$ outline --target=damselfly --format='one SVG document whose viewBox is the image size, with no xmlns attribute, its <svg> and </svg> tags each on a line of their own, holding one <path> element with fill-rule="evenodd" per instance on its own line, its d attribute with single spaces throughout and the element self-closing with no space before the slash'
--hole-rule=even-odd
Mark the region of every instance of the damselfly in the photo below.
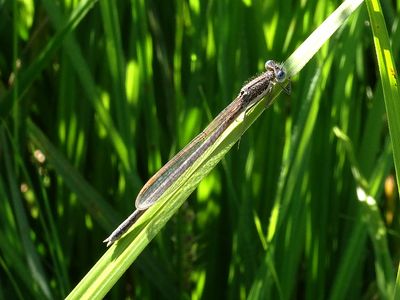
<svg viewBox="0 0 400 300">
<path fill-rule="evenodd" d="M 168 188 L 176 182 L 202 155 L 206 151 L 212 146 L 223 133 L 237 118 L 241 113 L 245 112 L 271 92 L 276 83 L 283 83 L 286 79 L 286 73 L 284 67 L 272 60 L 268 60 L 265 64 L 266 71 L 250 81 L 242 87 L 238 95 L 231 104 L 226 107 L 207 127 L 184 148 L 160 169 L 142 188 L 137 197 L 135 203 L 136 209 L 105 241 L 108 247 L 121 237 L 133 224 L 144 211 L 158 201 Z"/>
</svg>

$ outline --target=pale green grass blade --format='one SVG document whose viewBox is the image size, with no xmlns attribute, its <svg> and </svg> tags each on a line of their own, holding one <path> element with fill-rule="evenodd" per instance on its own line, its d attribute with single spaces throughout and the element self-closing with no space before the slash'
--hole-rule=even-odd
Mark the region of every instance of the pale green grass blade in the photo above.
<svg viewBox="0 0 400 300">
<path fill-rule="evenodd" d="M 352 1 L 344 1 L 322 24 L 305 40 L 287 60 L 285 63 L 289 76 L 293 76 L 297 74 L 317 52 L 327 40 L 335 32 L 360 5 L 364 0 L 354 0 Z"/>
<path fill-rule="evenodd" d="M 383 13 L 379 0 L 365 0 L 366 3 L 370 19 L 373 37 L 379 72 L 382 85 L 390 134 L 392 140 L 394 163 L 396 171 L 397 186 L 399 192 L 400 186 L 400 138 L 399 140 L 400 132 L 400 84 L 390 40 Z"/>
</svg>

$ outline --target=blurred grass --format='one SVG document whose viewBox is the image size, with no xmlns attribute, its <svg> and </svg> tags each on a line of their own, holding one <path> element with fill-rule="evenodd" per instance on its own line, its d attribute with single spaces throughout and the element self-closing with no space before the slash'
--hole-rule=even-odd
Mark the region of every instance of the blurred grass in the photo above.
<svg viewBox="0 0 400 300">
<path fill-rule="evenodd" d="M 64 298 L 106 250 L 101 242 L 116 225 L 134 209 L 133 201 L 143 183 L 194 136 L 235 97 L 244 81 L 261 70 L 266 59 L 285 60 L 340 3 L 336 1 L 314 1 L 285 3 L 277 1 L 174 1 L 135 1 L 118 3 L 112 1 L 40 2 L 22 1 L 3 1 L 0 12 L 0 38 L 3 46 L 0 52 L 1 85 L 0 90 L 0 298 Z M 118 299 L 129 295 L 142 298 L 303 298 L 312 299 L 375 298 L 388 299 L 392 297 L 399 254 L 398 182 L 391 154 L 399 151 L 393 125 L 399 123 L 398 98 L 392 96 L 386 120 L 387 93 L 397 83 L 394 60 L 387 85 L 381 78 L 379 52 L 375 52 L 367 10 L 364 4 L 292 81 L 292 95 L 281 97 L 246 133 L 221 164 L 203 180 L 197 190 L 112 289 L 108 297 Z M 387 31 L 388 52 L 398 58 L 400 37 L 398 30 L 399 7 L 384 1 L 383 8 Z"/>
</svg>

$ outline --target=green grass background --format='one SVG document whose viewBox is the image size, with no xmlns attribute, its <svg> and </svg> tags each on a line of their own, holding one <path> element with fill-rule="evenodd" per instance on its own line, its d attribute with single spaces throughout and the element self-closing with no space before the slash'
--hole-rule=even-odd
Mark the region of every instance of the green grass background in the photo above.
<svg viewBox="0 0 400 300">
<path fill-rule="evenodd" d="M 0 2 L 0 297 L 49 299 L 66 297 L 106 251 L 102 241 L 134 208 L 134 198 L 146 180 L 207 125 L 237 94 L 244 82 L 261 71 L 266 59 L 284 60 L 340 5 L 339 1 L 134 1 L 99 1 L 63 2 L 22 0 Z M 251 127 L 215 170 L 206 177 L 189 199 L 111 289 L 108 298 L 279 299 L 392 299 L 395 287 L 395 277 L 400 251 L 397 182 L 385 109 L 388 87 L 382 85 L 370 22 L 371 14 L 364 3 L 292 81 L 291 96 L 283 94 Z M 395 62 L 399 56 L 399 1 L 381 1 Z M 399 141 L 390 126 L 394 146 Z"/>
</svg>

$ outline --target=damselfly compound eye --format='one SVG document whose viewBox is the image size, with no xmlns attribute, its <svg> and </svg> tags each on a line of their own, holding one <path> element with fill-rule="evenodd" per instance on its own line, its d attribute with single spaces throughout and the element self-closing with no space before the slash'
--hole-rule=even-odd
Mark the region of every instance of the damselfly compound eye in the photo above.
<svg viewBox="0 0 400 300">
<path fill-rule="evenodd" d="M 265 68 L 266 70 L 270 69 L 274 69 L 276 65 L 275 61 L 271 60 L 268 60 L 265 64 Z"/>
<path fill-rule="evenodd" d="M 275 73 L 276 79 L 278 82 L 282 82 L 285 81 L 286 77 L 286 72 L 282 69 L 277 69 Z"/>
</svg>

